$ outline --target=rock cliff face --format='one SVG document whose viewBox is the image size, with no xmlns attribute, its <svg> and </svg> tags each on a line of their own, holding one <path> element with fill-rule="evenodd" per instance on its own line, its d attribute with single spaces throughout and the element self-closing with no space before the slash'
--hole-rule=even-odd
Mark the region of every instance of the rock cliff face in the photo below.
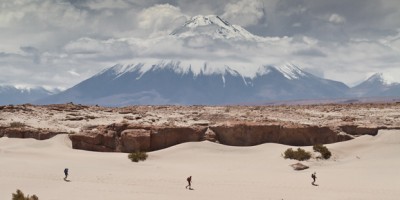
<svg viewBox="0 0 400 200">
<path fill-rule="evenodd" d="M 181 143 L 195 141 L 202 141 L 207 128 L 199 126 L 189 127 L 174 127 L 156 126 L 158 127 L 150 126 L 143 126 L 123 124 L 110 124 L 112 125 L 104 126 L 92 127 L 77 134 L 72 134 L 69 136 L 72 142 L 73 149 L 80 149 L 94 151 L 115 152 L 152 151 L 162 149 Z"/>
<path fill-rule="evenodd" d="M 277 125 L 238 124 L 234 125 L 215 126 L 209 127 L 202 126 L 182 127 L 167 127 L 163 126 L 155 127 L 148 127 L 124 124 L 112 124 L 108 126 L 93 127 L 77 134 L 69 135 L 72 142 L 73 148 L 93 151 L 120 152 L 151 151 L 163 149 L 178 144 L 186 142 L 193 142 L 207 140 L 233 146 L 250 146 L 265 143 L 277 143 L 289 145 L 300 146 L 311 145 L 319 143 L 323 144 L 343 141 L 352 139 L 351 136 L 340 134 L 336 132 L 328 127 L 304 126 L 294 127 L 288 127 Z M 216 135 L 210 137 L 210 130 Z"/>
<path fill-rule="evenodd" d="M 22 127 L 18 128 L 12 127 L 0 127 L 0 138 L 4 136 L 4 137 L 15 138 L 33 138 L 39 140 L 43 140 L 48 139 L 58 134 L 66 134 L 63 132 L 53 132 L 46 130 L 37 129 L 29 127 Z"/>
<path fill-rule="evenodd" d="M 211 127 L 216 134 L 220 143 L 235 146 L 248 146 L 257 145 L 265 143 L 277 143 L 295 146 L 304 146 L 316 144 L 325 144 L 343 141 L 351 139 L 351 137 L 347 135 L 342 135 L 328 127 L 306 126 L 292 126 L 268 125 L 248 125 L 238 124 L 240 125 Z"/>
<path fill-rule="evenodd" d="M 332 143 L 348 140 L 361 135 L 376 135 L 379 129 L 400 129 L 400 103 L 383 104 L 341 104 L 284 106 L 134 106 L 118 108 L 69 104 L 38 106 L 28 104 L 0 106 L 0 137 L 47 139 L 58 134 L 74 133 L 69 135 L 72 141 L 73 148 L 92 151 L 113 152 L 152 151 L 163 149 L 180 143 L 202 141 L 206 140 L 232 146 L 248 146 L 266 143 L 277 143 L 297 146 Z"/>
<path fill-rule="evenodd" d="M 339 128 L 348 134 L 353 135 L 370 135 L 374 136 L 377 135 L 378 131 L 381 129 L 386 129 L 388 128 L 384 126 L 380 127 L 360 127 L 356 125 L 344 125 Z"/>
</svg>

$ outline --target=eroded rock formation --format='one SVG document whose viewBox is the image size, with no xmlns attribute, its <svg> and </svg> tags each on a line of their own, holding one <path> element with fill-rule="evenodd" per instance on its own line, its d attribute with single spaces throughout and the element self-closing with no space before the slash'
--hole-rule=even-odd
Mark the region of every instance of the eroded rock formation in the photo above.
<svg viewBox="0 0 400 200">
<path fill-rule="evenodd" d="M 257 125 L 237 124 L 239 125 L 227 126 L 222 126 L 210 127 L 216 134 L 220 143 L 235 146 L 249 146 L 267 143 L 276 143 L 297 146 L 303 146 L 317 144 L 325 144 L 343 141 L 351 139 L 350 136 L 339 134 L 330 128 L 328 127 L 306 126 L 292 126 L 270 125 Z"/>
<path fill-rule="evenodd" d="M 79 133 L 70 135 L 70 138 L 75 149 L 79 149 L 95 151 L 112 151 L 123 152 L 146 151 L 152 151 L 166 148 L 178 144 L 186 142 L 193 142 L 207 140 L 233 146 L 250 146 L 265 143 L 277 143 L 298 146 L 332 143 L 352 139 L 351 136 L 340 134 L 327 127 L 306 126 L 292 127 L 288 127 L 277 125 L 240 124 L 232 125 L 217 126 L 207 127 L 202 126 L 180 127 L 150 126 L 142 126 L 123 124 L 112 124 L 108 126 L 101 126 L 83 131 Z"/>
<path fill-rule="evenodd" d="M 33 138 L 39 140 L 43 140 L 48 139 L 56 135 L 61 134 L 66 134 L 63 132 L 54 132 L 46 130 L 32 128 L 30 127 L 17 127 L 19 128 L 13 127 L 0 127 L 0 137 L 19 138 Z"/>
<path fill-rule="evenodd" d="M 72 142 L 72 148 L 95 151 L 104 151 L 108 152 L 112 151 L 123 152 L 146 151 L 152 151 L 166 148 L 181 143 L 195 141 L 201 141 L 205 133 L 207 128 L 199 126 L 189 127 L 144 126 L 123 124 L 110 124 L 112 125 L 104 126 L 92 127 L 76 134 L 72 134 L 69 136 Z"/>
<path fill-rule="evenodd" d="M 181 143 L 207 140 L 227 145 L 240 146 L 248 146 L 266 143 L 277 143 L 297 146 L 332 143 L 348 140 L 361 135 L 376 135 L 379 129 L 400 129 L 400 104 L 396 103 L 356 104 L 344 104 L 276 106 L 133 106 L 118 108 L 80 105 L 69 103 L 65 104 L 38 106 L 29 104 L 0 106 L 0 137 L 47 139 L 55 135 L 69 133 L 74 148 L 95 151 L 117 152 L 152 151 L 166 148 Z"/>
</svg>

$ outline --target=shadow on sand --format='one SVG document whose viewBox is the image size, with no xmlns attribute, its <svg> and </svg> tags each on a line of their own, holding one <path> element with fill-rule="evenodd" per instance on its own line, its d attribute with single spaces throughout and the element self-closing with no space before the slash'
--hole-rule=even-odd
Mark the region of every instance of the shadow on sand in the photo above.
<svg viewBox="0 0 400 200">
<path fill-rule="evenodd" d="M 66 182 L 71 182 L 71 180 L 65 179 L 63 180 Z"/>
</svg>

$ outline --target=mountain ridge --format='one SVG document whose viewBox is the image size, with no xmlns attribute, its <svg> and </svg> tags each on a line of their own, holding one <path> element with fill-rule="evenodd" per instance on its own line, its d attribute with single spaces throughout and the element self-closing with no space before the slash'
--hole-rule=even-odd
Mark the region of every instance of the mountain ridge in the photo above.
<svg viewBox="0 0 400 200">
<path fill-rule="evenodd" d="M 171 32 L 170 35 L 176 36 L 181 38 L 192 37 L 201 35 L 210 37 L 214 39 L 227 39 L 246 40 L 250 40 L 254 41 L 261 40 L 262 38 L 251 33 L 239 26 L 231 24 L 220 17 L 216 15 L 208 15 L 204 16 L 202 15 L 198 15 L 193 17 L 184 24 Z"/>
<path fill-rule="evenodd" d="M 15 104 L 31 103 L 35 101 L 49 96 L 59 92 L 59 90 L 48 90 L 43 87 L 35 86 L 37 87 L 25 87 L 10 85 L 0 85 L 0 105 Z"/>
<path fill-rule="evenodd" d="M 339 97 L 340 91 L 349 89 L 345 84 L 335 81 L 320 78 L 303 71 L 295 65 L 275 66 L 261 66 L 258 74 L 253 77 L 245 76 L 229 66 L 223 66 L 212 73 L 205 73 L 201 70 L 195 73 L 192 66 L 182 66 L 182 62 L 170 61 L 172 62 L 163 61 L 158 64 L 145 64 L 115 65 L 61 93 L 48 98 L 40 103 L 54 103 L 73 102 L 85 104 L 94 104 L 114 106 L 120 106 L 132 104 L 180 104 L 187 105 L 202 104 L 212 105 L 260 103 L 264 101 L 282 99 L 287 100 L 303 98 L 305 93 L 310 98 Z"/>
</svg>

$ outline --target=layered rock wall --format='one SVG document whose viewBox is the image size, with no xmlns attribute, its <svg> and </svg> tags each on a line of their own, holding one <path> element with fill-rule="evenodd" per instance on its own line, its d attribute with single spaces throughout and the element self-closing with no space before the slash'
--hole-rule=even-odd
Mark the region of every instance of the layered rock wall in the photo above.
<svg viewBox="0 0 400 200">
<path fill-rule="evenodd" d="M 232 126 L 226 126 L 210 127 L 215 132 L 220 143 L 235 146 L 248 146 L 257 145 L 265 143 L 276 143 L 297 146 L 304 146 L 316 144 L 324 144 L 344 141 L 352 138 L 348 136 L 339 134 L 328 127 L 322 127 L 310 126 L 288 127 L 277 125 L 236 125 Z"/>
<path fill-rule="evenodd" d="M 91 127 L 77 134 L 69 135 L 74 149 L 80 149 L 93 151 L 118 152 L 150 151 L 162 149 L 178 144 L 186 142 L 201 141 L 207 129 L 206 127 L 194 126 L 196 127 L 168 127 L 160 126 L 154 127 L 123 124 L 112 124 L 108 126 Z"/>
<path fill-rule="evenodd" d="M 46 130 L 37 129 L 28 127 L 17 128 L 11 127 L 0 127 L 0 137 L 19 138 L 33 138 L 39 140 L 43 140 L 48 139 L 55 136 L 55 135 L 62 134 L 66 134 L 63 132 L 54 132 Z"/>
<path fill-rule="evenodd" d="M 298 146 L 303 146 L 317 144 L 322 144 L 338 142 L 352 139 L 351 136 L 339 134 L 328 127 L 303 126 L 295 127 L 286 127 L 278 125 L 253 125 L 245 124 L 229 125 L 205 127 L 206 126 L 180 127 L 166 127 L 162 126 L 154 127 L 150 127 L 122 124 L 114 124 L 107 126 L 101 126 L 85 130 L 80 133 L 69 135 L 72 142 L 73 148 L 93 151 L 122 152 L 147 151 L 151 151 L 163 149 L 178 144 L 186 142 L 194 142 L 208 140 L 210 130 L 216 135 L 212 139 L 213 142 L 218 142 L 222 144 L 234 146 L 251 146 L 266 143 L 277 143 Z"/>
</svg>

